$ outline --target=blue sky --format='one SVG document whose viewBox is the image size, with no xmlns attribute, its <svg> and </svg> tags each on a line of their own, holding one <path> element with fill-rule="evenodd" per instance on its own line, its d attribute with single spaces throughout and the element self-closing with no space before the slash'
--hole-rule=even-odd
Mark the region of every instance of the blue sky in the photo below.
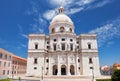
<svg viewBox="0 0 120 81">
<path fill-rule="evenodd" d="M 114 63 L 120 63 L 120 0 L 0 0 L 0 47 L 9 51 L 17 55 L 22 57 L 27 58 L 27 53 L 28 37 L 27 39 L 28 34 L 35 33 L 45 33 L 47 36 L 49 33 L 48 28 L 51 20 L 57 13 L 57 9 L 62 5 L 65 9 L 65 13 L 73 20 L 75 27 L 75 31 L 77 35 L 81 34 L 82 33 L 96 33 L 98 36 L 99 53 L 100 61 L 100 65 L 111 65 Z"/>
</svg>

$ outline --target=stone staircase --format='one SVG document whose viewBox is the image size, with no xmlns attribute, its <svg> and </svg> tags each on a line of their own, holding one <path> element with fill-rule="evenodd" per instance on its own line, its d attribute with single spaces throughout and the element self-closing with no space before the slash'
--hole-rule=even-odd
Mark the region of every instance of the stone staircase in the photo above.
<svg viewBox="0 0 120 81">
<path fill-rule="evenodd" d="M 20 80 L 23 81 L 23 80 L 26 81 L 92 81 L 92 76 L 84 76 L 80 75 L 82 76 L 43 76 L 43 80 L 42 77 L 38 76 L 39 77 L 31 77 L 19 76 L 20 77 L 17 76 L 14 77 L 14 79 L 19 79 L 17 78 L 21 77 L 22 80 Z M 98 79 L 101 78 L 99 79 L 104 78 L 102 79 L 107 78 L 111 78 L 108 76 L 99 76 L 101 77 L 95 77 L 94 81 L 96 81 L 96 78 Z"/>
<path fill-rule="evenodd" d="M 44 76 L 43 81 L 92 81 L 92 77 L 88 76 L 90 77 L 82 76 Z"/>
</svg>

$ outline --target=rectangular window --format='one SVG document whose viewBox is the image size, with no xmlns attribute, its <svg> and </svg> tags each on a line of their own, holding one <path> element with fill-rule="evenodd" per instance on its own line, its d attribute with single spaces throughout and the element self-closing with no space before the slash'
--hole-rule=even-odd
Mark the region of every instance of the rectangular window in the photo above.
<svg viewBox="0 0 120 81">
<path fill-rule="evenodd" d="M 3 70 L 3 75 L 5 75 L 5 70 Z"/>
<path fill-rule="evenodd" d="M 74 39 L 70 39 L 71 43 L 73 40 Z"/>
<path fill-rule="evenodd" d="M 55 42 L 58 40 L 54 39 L 54 43 Z"/>
<path fill-rule="evenodd" d="M 37 64 L 37 58 L 34 59 L 34 64 Z"/>
<path fill-rule="evenodd" d="M 9 56 L 9 60 L 11 60 L 11 56 Z"/>
<path fill-rule="evenodd" d="M 78 59 L 78 62 L 80 62 L 80 59 Z"/>
<path fill-rule="evenodd" d="M 38 69 L 36 68 L 38 67 L 34 67 L 34 70 Z"/>
<path fill-rule="evenodd" d="M 48 40 L 47 43 L 48 44 L 49 44 Z"/>
<path fill-rule="evenodd" d="M 73 48 L 73 44 L 70 44 L 70 49 L 72 52 Z"/>
<path fill-rule="evenodd" d="M 5 55 L 5 59 L 7 59 L 7 55 Z"/>
<path fill-rule="evenodd" d="M 79 46 L 77 46 L 77 49 L 79 49 Z"/>
<path fill-rule="evenodd" d="M 47 64 L 49 61 L 49 59 L 46 59 Z"/>
<path fill-rule="evenodd" d="M 62 41 L 65 41 L 65 38 L 62 38 Z"/>
<path fill-rule="evenodd" d="M 65 50 L 65 43 L 62 43 L 61 47 L 62 45 L 62 50 Z"/>
<path fill-rule="evenodd" d="M 1 52 L 0 54 L 0 58 L 2 58 L 3 54 Z"/>
<path fill-rule="evenodd" d="M 91 44 L 88 44 L 88 49 L 91 49 Z"/>
<path fill-rule="evenodd" d="M 89 58 L 89 63 L 92 64 L 93 63 L 92 58 Z"/>
<path fill-rule="evenodd" d="M 2 65 L 2 61 L 0 61 L 0 67 Z"/>
<path fill-rule="evenodd" d="M 93 69 L 93 67 L 90 67 L 90 69 Z"/>
<path fill-rule="evenodd" d="M 78 40 L 76 43 L 79 44 Z"/>
<path fill-rule="evenodd" d="M 6 62 L 4 62 L 4 67 L 6 67 Z"/>
<path fill-rule="evenodd" d="M 10 63 L 8 63 L 8 67 L 10 67 Z"/>
<path fill-rule="evenodd" d="M 7 72 L 7 75 L 9 75 L 9 69 Z"/>
<path fill-rule="evenodd" d="M 54 50 L 55 52 L 56 50 L 56 44 L 53 44 Z"/>
<path fill-rule="evenodd" d="M 35 49 L 38 49 L 38 44 L 35 44 Z"/>
<path fill-rule="evenodd" d="M 49 49 L 49 46 L 47 46 L 47 49 Z"/>
</svg>

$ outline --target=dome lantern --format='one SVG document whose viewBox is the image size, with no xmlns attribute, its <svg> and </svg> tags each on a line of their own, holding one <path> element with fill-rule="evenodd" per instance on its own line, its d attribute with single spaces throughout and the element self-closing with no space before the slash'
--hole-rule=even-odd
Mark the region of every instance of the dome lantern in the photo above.
<svg viewBox="0 0 120 81">
<path fill-rule="evenodd" d="M 64 9 L 65 8 L 61 7 L 58 9 L 59 13 L 59 14 L 64 13 Z"/>
</svg>

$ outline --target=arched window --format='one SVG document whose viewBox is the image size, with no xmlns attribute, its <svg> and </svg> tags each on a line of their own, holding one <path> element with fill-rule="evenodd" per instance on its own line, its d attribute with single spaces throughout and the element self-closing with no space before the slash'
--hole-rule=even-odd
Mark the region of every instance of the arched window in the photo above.
<svg viewBox="0 0 120 81">
<path fill-rule="evenodd" d="M 70 32 L 72 32 L 72 29 L 70 27 Z"/>
<path fill-rule="evenodd" d="M 52 27 L 52 33 L 56 32 L 55 31 L 54 27 L 53 29 Z"/>
<path fill-rule="evenodd" d="M 65 28 L 64 30 L 64 27 L 60 27 L 60 32 L 64 32 Z"/>
</svg>

